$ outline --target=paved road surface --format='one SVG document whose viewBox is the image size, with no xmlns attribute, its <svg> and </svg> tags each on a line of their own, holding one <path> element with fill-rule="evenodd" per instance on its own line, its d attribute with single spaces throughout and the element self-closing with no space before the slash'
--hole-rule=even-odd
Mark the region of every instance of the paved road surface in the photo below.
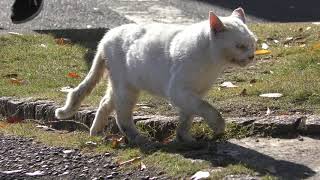
<svg viewBox="0 0 320 180">
<path fill-rule="evenodd" d="M 127 0 L 45 0 L 44 9 L 37 18 L 32 21 L 19 25 L 12 24 L 9 18 L 10 14 L 10 7 L 14 0 L 0 0 L 0 29 L 22 29 L 26 30 L 57 29 L 81 29 L 104 28 L 111 28 L 132 21 L 140 23 L 141 22 L 189 23 L 201 20 L 206 18 L 208 10 L 213 10 L 219 15 L 226 15 L 230 14 L 231 10 L 239 6 L 245 8 L 250 22 L 263 22 L 274 21 L 278 22 L 315 21 L 320 21 L 320 0 L 297 1 L 283 0 L 279 1 L 275 0 L 262 1 L 250 0 L 235 0 L 231 1 L 219 0 Z"/>
</svg>

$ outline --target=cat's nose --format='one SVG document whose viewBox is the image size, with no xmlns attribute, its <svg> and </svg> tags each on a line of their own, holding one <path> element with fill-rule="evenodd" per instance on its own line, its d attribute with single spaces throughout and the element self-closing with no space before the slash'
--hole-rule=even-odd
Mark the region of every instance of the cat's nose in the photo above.
<svg viewBox="0 0 320 180">
<path fill-rule="evenodd" d="M 254 59 L 254 55 L 247 57 L 251 60 L 252 60 Z"/>
</svg>

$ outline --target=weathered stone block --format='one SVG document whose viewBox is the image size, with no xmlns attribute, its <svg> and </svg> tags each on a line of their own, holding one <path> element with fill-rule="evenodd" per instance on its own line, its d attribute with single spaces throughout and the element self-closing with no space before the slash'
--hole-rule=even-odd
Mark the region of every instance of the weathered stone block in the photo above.
<svg viewBox="0 0 320 180">
<path fill-rule="evenodd" d="M 298 128 L 300 123 L 304 116 L 300 116 L 298 115 L 290 116 L 284 115 L 282 116 L 269 116 L 253 122 L 253 132 L 256 134 L 271 135 L 278 135 L 289 136 L 298 132 Z"/>
<path fill-rule="evenodd" d="M 252 124 L 256 121 L 261 119 L 261 117 L 241 117 L 237 118 L 228 118 L 227 117 L 226 122 L 230 123 L 234 123 L 240 126 L 247 126 Z"/>
<path fill-rule="evenodd" d="M 27 119 L 35 119 L 35 111 L 36 105 L 42 104 L 39 102 L 28 102 L 27 104 L 26 102 L 23 109 L 24 113 L 24 118 Z"/>
<path fill-rule="evenodd" d="M 40 120 L 45 120 L 45 115 L 47 108 L 48 107 L 53 105 L 49 103 L 51 102 L 42 101 L 40 102 L 39 100 L 39 104 L 36 105 L 35 110 L 35 119 Z"/>
<path fill-rule="evenodd" d="M 7 102 L 6 111 L 6 116 L 11 116 L 19 112 L 17 112 L 20 107 L 20 110 L 22 106 L 21 105 L 25 102 L 18 100 L 10 100 Z"/>
<path fill-rule="evenodd" d="M 0 114 L 3 116 L 7 116 L 7 110 L 6 112 L 7 109 L 8 101 L 12 99 L 9 97 L 0 97 Z"/>
<path fill-rule="evenodd" d="M 300 129 L 302 133 L 312 135 L 320 135 L 320 115 L 310 115 L 312 116 L 308 116 L 303 122 L 303 123 L 300 124 L 299 129 Z"/>
<path fill-rule="evenodd" d="M 151 135 L 153 137 L 160 141 L 166 138 L 172 134 L 175 130 L 177 126 L 178 122 L 177 118 L 175 117 L 154 116 L 153 116 L 152 118 L 146 120 L 142 120 L 137 122 L 137 125 L 148 131 Z"/>
</svg>

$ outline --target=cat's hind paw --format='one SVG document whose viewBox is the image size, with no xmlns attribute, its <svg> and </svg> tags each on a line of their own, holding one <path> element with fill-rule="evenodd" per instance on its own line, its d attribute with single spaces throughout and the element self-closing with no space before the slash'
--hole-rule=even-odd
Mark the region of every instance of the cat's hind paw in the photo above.
<svg viewBox="0 0 320 180">
<path fill-rule="evenodd" d="M 59 108 L 55 110 L 55 117 L 59 119 L 66 119 L 71 117 L 75 114 L 73 113 L 68 111 L 67 112 L 65 108 Z"/>
</svg>

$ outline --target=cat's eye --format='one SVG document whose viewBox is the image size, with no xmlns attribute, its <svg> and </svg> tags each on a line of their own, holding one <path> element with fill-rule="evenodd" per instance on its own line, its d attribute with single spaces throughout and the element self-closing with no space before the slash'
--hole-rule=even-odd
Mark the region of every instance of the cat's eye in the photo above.
<svg viewBox="0 0 320 180">
<path fill-rule="evenodd" d="M 237 48 L 241 50 L 247 50 L 247 46 L 246 46 L 242 44 L 237 44 L 236 47 Z"/>
</svg>

